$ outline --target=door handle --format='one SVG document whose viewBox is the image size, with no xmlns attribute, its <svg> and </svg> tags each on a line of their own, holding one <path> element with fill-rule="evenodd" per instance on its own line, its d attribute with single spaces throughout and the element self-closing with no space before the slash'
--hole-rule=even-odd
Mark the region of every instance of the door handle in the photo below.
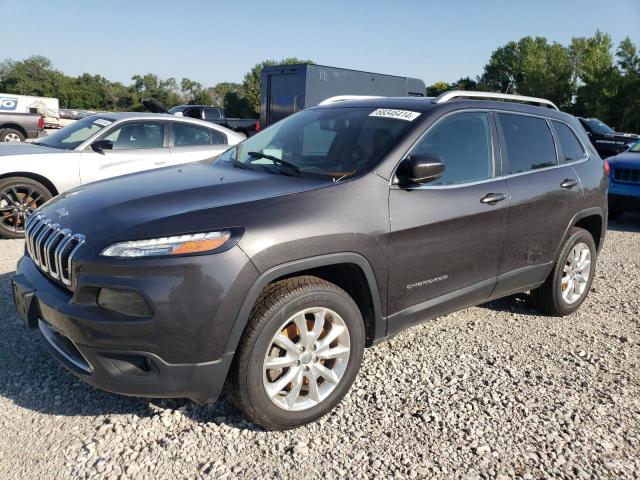
<svg viewBox="0 0 640 480">
<path fill-rule="evenodd" d="M 506 199 L 506 195 L 502 193 L 490 193 L 486 195 L 480 200 L 482 204 L 486 204 L 493 205 Z"/>
<path fill-rule="evenodd" d="M 578 184 L 578 181 L 574 179 L 565 179 L 561 184 L 560 186 L 563 188 L 567 189 L 571 189 L 572 188 Z"/>
<path fill-rule="evenodd" d="M 167 162 L 165 161 L 157 161 L 153 163 L 156 163 L 154 164 L 160 166 L 162 165 L 166 165 Z"/>
</svg>

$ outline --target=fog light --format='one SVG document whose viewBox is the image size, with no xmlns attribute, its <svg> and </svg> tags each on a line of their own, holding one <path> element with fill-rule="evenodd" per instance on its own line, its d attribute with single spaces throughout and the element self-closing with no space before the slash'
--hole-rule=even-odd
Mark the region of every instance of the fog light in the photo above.
<svg viewBox="0 0 640 480">
<path fill-rule="evenodd" d="M 113 289 L 105 288 L 101 288 L 98 294 L 98 305 L 109 310 L 127 315 L 140 316 L 151 316 L 152 312 L 151 307 L 142 295 L 134 291 Z"/>
</svg>

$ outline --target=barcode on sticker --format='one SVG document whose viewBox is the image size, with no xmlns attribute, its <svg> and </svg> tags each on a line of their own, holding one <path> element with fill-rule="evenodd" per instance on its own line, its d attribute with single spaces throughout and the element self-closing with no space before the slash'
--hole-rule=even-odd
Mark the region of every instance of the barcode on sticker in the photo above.
<svg viewBox="0 0 640 480">
<path fill-rule="evenodd" d="M 390 118 L 408 121 L 413 121 L 420 116 L 420 112 L 416 112 L 404 110 L 392 109 L 378 109 L 369 114 L 369 116 L 376 117 Z"/>
<path fill-rule="evenodd" d="M 111 124 L 112 122 L 108 120 L 104 119 L 97 119 L 93 121 L 94 124 L 99 125 L 105 127 Z"/>
</svg>

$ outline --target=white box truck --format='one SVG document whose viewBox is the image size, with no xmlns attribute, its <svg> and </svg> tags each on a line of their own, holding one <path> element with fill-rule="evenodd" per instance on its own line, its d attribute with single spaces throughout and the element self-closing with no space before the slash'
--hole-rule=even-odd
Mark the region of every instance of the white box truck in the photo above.
<svg viewBox="0 0 640 480">
<path fill-rule="evenodd" d="M 19 95 L 4 93 L 0 93 L 0 112 L 11 113 L 36 113 L 45 117 L 45 128 L 60 128 L 59 107 L 59 101 L 57 98 Z"/>
</svg>

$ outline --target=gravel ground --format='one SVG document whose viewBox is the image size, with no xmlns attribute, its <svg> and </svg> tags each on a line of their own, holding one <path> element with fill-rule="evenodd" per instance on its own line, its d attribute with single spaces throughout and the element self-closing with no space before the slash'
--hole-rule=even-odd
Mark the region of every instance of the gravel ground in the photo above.
<svg viewBox="0 0 640 480">
<path fill-rule="evenodd" d="M 101 392 L 78 381 L 50 359 L 37 337 L 23 328 L 12 308 L 8 281 L 23 245 L 18 241 L 0 241 L 0 479 L 107 478 L 153 479 L 200 478 L 483 478 L 639 478 L 640 459 L 640 216 L 628 216 L 613 224 L 599 262 L 592 293 L 577 314 L 560 319 L 541 316 L 529 306 L 525 294 L 462 311 L 412 329 L 366 352 L 362 371 L 348 396 L 334 412 L 313 425 L 283 433 L 264 432 L 244 422 L 227 397 L 210 406 L 198 406 L 189 402 L 132 399 Z"/>
</svg>

